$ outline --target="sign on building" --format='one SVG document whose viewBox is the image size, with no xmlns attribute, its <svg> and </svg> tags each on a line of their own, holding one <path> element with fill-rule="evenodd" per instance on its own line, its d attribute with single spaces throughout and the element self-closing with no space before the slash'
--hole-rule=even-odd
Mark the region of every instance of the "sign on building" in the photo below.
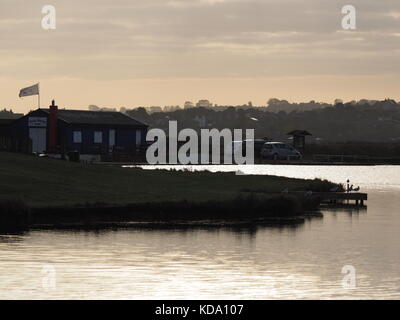
<svg viewBox="0 0 400 320">
<path fill-rule="evenodd" d="M 47 118 L 45 117 L 29 117 L 28 122 L 29 127 L 47 127 Z"/>
</svg>

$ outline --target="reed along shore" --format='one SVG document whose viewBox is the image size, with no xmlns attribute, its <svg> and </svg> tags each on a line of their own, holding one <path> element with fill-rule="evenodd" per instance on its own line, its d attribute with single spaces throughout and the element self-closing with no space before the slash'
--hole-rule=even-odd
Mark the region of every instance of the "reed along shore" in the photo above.
<svg viewBox="0 0 400 320">
<path fill-rule="evenodd" d="M 0 230 L 23 230 L 42 225 L 48 227 L 60 225 L 110 225 L 114 222 L 163 222 L 172 224 L 177 221 L 232 220 L 238 221 L 277 218 L 285 219 L 303 216 L 308 212 L 318 210 L 320 199 L 311 195 L 306 195 L 307 191 L 321 192 L 328 191 L 336 185 L 328 181 L 293 179 L 283 177 L 254 175 L 245 176 L 232 173 L 222 173 L 157 170 L 88 165 L 26 155 L 0 152 Z M 281 194 L 284 189 L 295 191 L 305 191 L 297 196 Z"/>
</svg>

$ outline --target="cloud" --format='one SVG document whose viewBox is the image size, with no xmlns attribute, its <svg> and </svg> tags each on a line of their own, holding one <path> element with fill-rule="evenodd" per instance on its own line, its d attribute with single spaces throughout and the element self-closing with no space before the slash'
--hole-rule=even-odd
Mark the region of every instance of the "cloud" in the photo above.
<svg viewBox="0 0 400 320">
<path fill-rule="evenodd" d="M 353 5 L 357 8 L 357 31 L 345 31 L 341 29 L 341 7 L 348 2 L 327 0 L 199 0 L 93 0 L 45 1 L 1 0 L 0 16 L 0 35 L 2 43 L 0 53 L 2 76 L 17 78 L 38 74 L 42 77 L 66 77 L 103 79 L 213 77 L 235 76 L 240 77 L 260 77 L 341 74 L 345 72 L 353 75 L 399 73 L 400 45 L 399 39 L 400 21 L 400 4 L 398 0 L 352 0 Z M 57 28 L 54 32 L 41 30 L 41 7 L 45 4 L 53 4 L 57 10 Z"/>
</svg>

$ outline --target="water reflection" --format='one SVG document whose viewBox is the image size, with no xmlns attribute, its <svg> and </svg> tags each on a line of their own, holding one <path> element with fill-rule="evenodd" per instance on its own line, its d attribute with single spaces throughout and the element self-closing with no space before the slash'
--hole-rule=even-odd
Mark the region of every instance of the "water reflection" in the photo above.
<svg viewBox="0 0 400 320">
<path fill-rule="evenodd" d="M 0 236 L 0 299 L 22 298 L 27 299 L 47 298 L 52 299 L 166 299 L 266 299 L 289 298 L 309 299 L 354 298 L 400 298 L 400 254 L 399 245 L 400 216 L 398 212 L 400 182 L 392 169 L 381 168 L 380 175 L 385 176 L 387 188 L 380 186 L 377 190 L 370 186 L 368 181 L 360 181 L 369 194 L 368 211 L 357 208 L 322 209 L 324 216 L 305 219 L 302 223 L 286 226 L 256 226 L 236 228 L 229 227 L 209 228 L 180 228 L 126 229 L 79 231 L 34 231 L 21 235 Z M 342 286 L 342 268 L 346 265 L 354 266 L 357 273 L 357 288 L 348 290 Z M 52 289 L 42 287 L 45 266 L 55 268 L 56 287 Z M 311 176 L 315 175 L 314 169 L 303 168 L 301 174 Z M 343 173 L 338 173 L 337 179 L 341 179 Z M 356 179 L 362 179 L 361 173 Z"/>
<path fill-rule="evenodd" d="M 24 233 L 8 234 L 0 234 L 0 243 L 18 243 L 26 240 L 26 239 L 25 235 L 27 234 L 25 231 Z"/>
</svg>

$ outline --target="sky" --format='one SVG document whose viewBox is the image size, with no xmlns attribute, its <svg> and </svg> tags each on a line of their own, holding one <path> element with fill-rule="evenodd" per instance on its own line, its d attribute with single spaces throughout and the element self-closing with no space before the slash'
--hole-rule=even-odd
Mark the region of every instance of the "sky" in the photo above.
<svg viewBox="0 0 400 320">
<path fill-rule="evenodd" d="M 102 107 L 123 107 L 181 105 L 186 101 L 205 99 L 220 105 L 239 105 L 252 101 L 253 105 L 265 105 L 269 98 L 278 98 L 296 102 L 312 100 L 330 102 L 337 98 L 345 100 L 400 98 L 400 0 L 394 0 L 120 0 L 0 0 L 0 108 L 11 108 L 18 112 L 26 112 L 37 107 L 37 97 L 18 98 L 19 89 L 40 82 L 42 107 L 47 107 L 54 97 L 59 107 L 86 109 L 90 103 Z M 349 4 L 356 8 L 357 18 L 356 30 L 343 30 L 342 25 L 342 7 Z M 40 22 L 45 15 L 41 13 L 43 5 L 53 5 L 56 10 L 56 30 L 44 30 Z"/>
</svg>

